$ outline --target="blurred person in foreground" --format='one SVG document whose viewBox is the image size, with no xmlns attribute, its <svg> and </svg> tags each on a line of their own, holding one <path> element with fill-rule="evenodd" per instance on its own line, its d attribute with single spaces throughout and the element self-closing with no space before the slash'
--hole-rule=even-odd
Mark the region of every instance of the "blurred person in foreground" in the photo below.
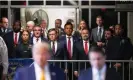
<svg viewBox="0 0 133 80">
<path fill-rule="evenodd" d="M 61 69 L 55 66 L 53 66 L 49 64 L 48 64 L 47 60 L 51 59 L 50 58 L 50 49 L 49 44 L 45 42 L 40 42 L 42 43 L 38 43 L 33 46 L 32 50 L 32 54 L 34 62 L 34 63 L 27 67 L 22 68 L 18 69 L 14 78 L 14 80 L 65 80 L 65 76 L 63 72 L 62 70 L 61 72 Z"/>
<path fill-rule="evenodd" d="M 8 69 L 8 51 L 5 43 L 2 37 L 0 37 L 0 80 L 5 80 L 7 75 Z"/>
<path fill-rule="evenodd" d="M 79 78 L 78 80 L 121 80 L 120 75 L 119 77 L 119 73 L 118 73 L 112 68 L 108 68 L 105 63 L 106 56 L 103 49 L 99 47 L 92 47 L 89 52 L 89 57 L 91 66 L 92 67 L 84 71 L 81 71 L 81 75 L 80 73 Z"/>
</svg>

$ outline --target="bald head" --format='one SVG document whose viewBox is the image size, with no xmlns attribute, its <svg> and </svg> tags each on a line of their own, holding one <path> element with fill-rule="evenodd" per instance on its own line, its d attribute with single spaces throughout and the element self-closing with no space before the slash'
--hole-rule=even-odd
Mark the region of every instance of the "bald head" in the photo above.
<svg viewBox="0 0 133 80">
<path fill-rule="evenodd" d="M 41 67 L 43 68 L 47 62 L 47 61 L 50 57 L 50 49 L 49 51 L 50 47 L 49 49 L 49 44 L 45 42 L 40 42 L 42 43 L 37 43 L 33 46 L 32 51 L 33 58 L 36 63 Z"/>
<path fill-rule="evenodd" d="M 5 17 L 3 17 L 2 20 L 2 27 L 4 28 L 8 28 L 8 19 Z"/>
</svg>

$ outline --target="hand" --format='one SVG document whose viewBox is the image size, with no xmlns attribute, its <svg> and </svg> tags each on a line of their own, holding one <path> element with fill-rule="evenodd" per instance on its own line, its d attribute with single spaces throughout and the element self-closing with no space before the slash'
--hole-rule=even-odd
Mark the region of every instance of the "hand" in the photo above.
<svg viewBox="0 0 133 80">
<path fill-rule="evenodd" d="M 117 68 L 121 67 L 121 63 L 117 63 L 113 66 L 116 68 Z"/>
<path fill-rule="evenodd" d="M 100 48 L 102 46 L 102 42 L 97 42 L 97 44 Z"/>
<path fill-rule="evenodd" d="M 64 73 L 68 73 L 68 70 L 66 69 L 65 68 Z"/>
<path fill-rule="evenodd" d="M 6 76 L 8 75 L 4 74 L 2 76 L 2 80 L 6 80 Z"/>
<path fill-rule="evenodd" d="M 79 75 L 78 71 L 74 71 L 74 74 L 77 78 Z"/>
</svg>

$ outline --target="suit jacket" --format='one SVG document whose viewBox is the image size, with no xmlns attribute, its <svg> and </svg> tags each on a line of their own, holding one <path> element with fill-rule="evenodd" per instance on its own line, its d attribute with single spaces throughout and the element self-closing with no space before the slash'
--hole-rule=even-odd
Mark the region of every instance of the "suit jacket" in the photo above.
<svg viewBox="0 0 133 80">
<path fill-rule="evenodd" d="M 115 37 L 110 39 L 108 42 L 108 44 L 106 48 L 106 52 L 107 60 L 129 60 L 131 57 L 133 51 L 133 47 L 129 38 L 116 36 Z"/>
<path fill-rule="evenodd" d="M 8 50 L 8 57 L 11 58 L 15 58 L 16 56 L 15 49 L 16 47 L 14 45 L 14 38 L 13 33 L 15 32 L 12 31 L 10 32 L 9 32 L 3 36 L 3 38 L 7 46 Z M 21 41 L 21 34 L 20 32 L 18 43 L 22 42 Z"/>
<path fill-rule="evenodd" d="M 57 49 L 55 53 L 52 51 L 52 46 L 51 49 L 51 54 L 52 52 L 51 56 L 52 54 L 52 59 L 55 60 L 66 60 L 67 58 L 66 48 L 64 43 L 59 41 L 57 41 Z M 50 46 L 51 45 L 51 41 L 49 41 Z"/>
<path fill-rule="evenodd" d="M 15 75 L 14 80 L 36 80 L 35 71 L 34 65 L 29 66 L 31 67 L 26 67 L 18 69 Z M 65 75 L 63 71 L 59 68 L 51 65 L 49 65 L 50 74 L 51 76 L 51 80 L 65 80 Z"/>
<path fill-rule="evenodd" d="M 98 43 L 98 38 L 97 34 L 98 30 L 98 27 L 97 27 L 93 29 L 92 28 L 91 36 L 91 40 L 96 43 L 97 41 Z M 102 38 L 103 39 L 99 40 L 103 42 L 104 40 L 104 30 L 103 33 Z"/>
<path fill-rule="evenodd" d="M 67 54 L 67 60 L 71 59 L 69 58 L 69 54 L 67 50 L 67 42 L 66 35 L 63 36 L 62 35 L 59 39 L 59 41 L 60 41 L 65 45 Z M 78 40 L 75 36 L 71 36 L 73 37 L 73 47 L 75 44 Z M 74 47 L 71 49 L 73 49 L 73 53 L 72 54 L 74 53 Z M 73 56 L 73 54 L 71 58 L 72 60 Z"/>
<path fill-rule="evenodd" d="M 108 68 L 107 68 L 106 72 L 106 76 L 105 80 L 122 80 L 119 74 L 120 73 L 117 73 L 114 69 Z M 79 76 L 78 80 L 93 80 L 92 77 L 93 79 L 92 75 L 93 71 L 92 73 L 92 68 L 91 68 L 89 69 L 88 69 L 84 71 L 81 72 Z"/>
<path fill-rule="evenodd" d="M 2 37 L 7 33 L 12 31 L 12 28 L 6 28 L 6 32 L 3 32 L 2 29 L 4 28 L 0 28 L 0 36 L 2 36 Z"/>
<path fill-rule="evenodd" d="M 67 60 L 67 49 L 64 43 L 59 41 L 57 41 L 57 49 L 55 53 L 53 51 L 51 46 L 51 59 L 54 60 Z M 65 69 L 65 63 L 63 62 L 55 62 L 52 64 L 60 67 L 63 69 Z M 51 45 L 51 42 L 48 43 Z"/>
<path fill-rule="evenodd" d="M 29 44 L 32 45 L 33 45 L 33 35 L 32 38 L 30 38 Z M 41 37 L 41 41 L 47 42 L 49 41 L 45 38 Z"/>
<path fill-rule="evenodd" d="M 74 45 L 74 49 L 73 60 L 89 60 L 88 56 L 89 55 L 85 53 L 83 44 L 83 40 L 79 42 L 78 42 Z M 85 67 L 85 62 L 81 62 L 79 66 L 78 63 L 74 63 L 74 69 L 77 71 L 80 67 L 80 71 L 81 69 L 85 69 L 86 66 L 86 68 L 90 67 L 90 63 L 88 62 L 87 62 Z M 90 44 L 89 46 L 89 50 L 92 45 L 91 41 L 89 44 Z"/>
</svg>

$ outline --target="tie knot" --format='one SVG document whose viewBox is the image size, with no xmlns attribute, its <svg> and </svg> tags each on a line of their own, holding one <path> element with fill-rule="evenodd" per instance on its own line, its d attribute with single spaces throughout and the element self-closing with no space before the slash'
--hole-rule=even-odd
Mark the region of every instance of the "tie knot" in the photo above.
<svg viewBox="0 0 133 80">
<path fill-rule="evenodd" d="M 88 41 L 85 41 L 85 43 L 88 43 Z"/>
<path fill-rule="evenodd" d="M 69 39 L 71 39 L 71 37 L 66 37 Z"/>
</svg>

